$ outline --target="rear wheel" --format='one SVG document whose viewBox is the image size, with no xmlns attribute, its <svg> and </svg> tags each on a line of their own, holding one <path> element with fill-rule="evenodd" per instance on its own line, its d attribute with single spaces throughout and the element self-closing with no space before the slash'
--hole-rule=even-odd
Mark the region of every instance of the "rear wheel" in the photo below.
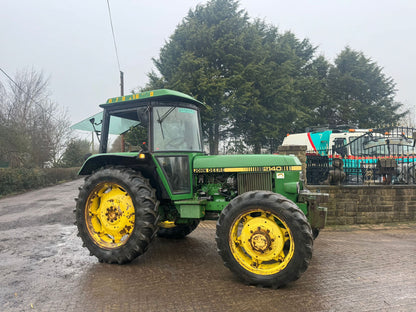
<svg viewBox="0 0 416 312">
<path fill-rule="evenodd" d="M 223 210 L 217 223 L 216 239 L 219 253 L 228 268 L 249 284 L 277 288 L 297 279 L 307 268 L 312 255 L 313 238 L 311 228 L 305 216 L 299 208 L 291 201 L 279 194 L 265 191 L 255 191 L 245 193 L 233 199 L 227 207 Z"/>
<path fill-rule="evenodd" d="M 172 221 L 166 221 L 159 223 L 159 229 L 157 233 L 158 236 L 160 237 L 172 239 L 181 239 L 185 237 L 195 230 L 197 227 L 200 221 L 198 220 L 192 220 L 192 221 L 186 224 L 176 224 Z"/>
<path fill-rule="evenodd" d="M 87 178 L 80 190 L 76 208 L 76 221 L 79 233 L 85 247 L 89 249 L 91 254 L 95 256 L 102 262 L 123 264 L 129 262 L 146 251 L 157 230 L 157 210 L 158 202 L 155 195 L 155 191 L 141 174 L 130 169 L 109 167 L 99 170 Z"/>
</svg>

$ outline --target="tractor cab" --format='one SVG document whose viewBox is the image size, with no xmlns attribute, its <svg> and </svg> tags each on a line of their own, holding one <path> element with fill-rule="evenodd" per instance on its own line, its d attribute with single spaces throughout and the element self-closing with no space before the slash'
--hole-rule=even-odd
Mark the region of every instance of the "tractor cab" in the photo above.
<svg viewBox="0 0 416 312">
<path fill-rule="evenodd" d="M 191 198 L 192 194 L 192 162 L 195 156 L 203 154 L 203 148 L 201 136 L 200 117 L 200 109 L 204 108 L 204 104 L 189 96 L 180 92 L 164 89 L 160 89 L 121 97 L 109 98 L 105 104 L 100 105 L 103 110 L 100 126 L 100 153 L 92 156 L 86 161 L 81 169 L 80 174 L 89 174 L 98 168 L 116 163 L 133 169 L 142 172 L 144 176 L 152 180 L 153 184 L 158 185 L 158 194 L 163 198 L 177 200 Z M 112 127 L 117 126 L 119 122 L 134 127 L 142 127 L 147 137 L 145 142 L 137 142 L 140 150 L 135 152 L 107 153 L 109 136 L 112 132 Z"/>
<path fill-rule="evenodd" d="M 100 148 L 100 153 L 107 153 L 108 132 L 111 126 L 111 116 L 118 117 L 124 120 L 136 121 L 138 125 L 142 126 L 147 130 L 148 138 L 148 143 L 143 147 L 150 152 L 202 152 L 202 145 L 199 114 L 199 109 L 205 106 L 202 103 L 185 94 L 170 90 L 163 89 L 161 90 L 150 91 L 121 97 L 111 98 L 104 104 L 100 105 L 103 109 L 103 115 Z"/>
</svg>

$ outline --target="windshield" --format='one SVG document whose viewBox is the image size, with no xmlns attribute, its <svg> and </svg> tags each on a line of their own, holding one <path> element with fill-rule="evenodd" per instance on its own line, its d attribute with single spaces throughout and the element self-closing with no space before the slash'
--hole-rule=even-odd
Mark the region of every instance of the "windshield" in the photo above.
<svg viewBox="0 0 416 312">
<path fill-rule="evenodd" d="M 200 135 L 198 114 L 196 110 L 188 108 L 169 106 L 164 107 L 154 107 L 153 114 L 153 129 L 154 151 L 202 151 Z"/>
</svg>

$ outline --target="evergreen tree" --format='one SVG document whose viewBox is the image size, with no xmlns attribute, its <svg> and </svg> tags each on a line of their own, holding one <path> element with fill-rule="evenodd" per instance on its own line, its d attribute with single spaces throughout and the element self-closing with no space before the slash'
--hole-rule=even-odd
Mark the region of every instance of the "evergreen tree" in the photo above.
<svg viewBox="0 0 416 312">
<path fill-rule="evenodd" d="M 195 10 L 190 10 L 187 16 L 177 28 L 169 40 L 161 50 L 159 58 L 154 60 L 155 65 L 162 77 L 153 72 L 149 74 L 150 82 L 148 88 L 158 88 L 163 87 L 175 89 L 192 95 L 207 104 L 208 108 L 203 114 L 203 128 L 208 139 L 211 154 L 218 154 L 218 144 L 224 132 L 229 126 L 231 103 L 237 87 L 241 87 L 237 82 L 239 74 L 244 68 L 242 64 L 247 43 L 245 33 L 249 25 L 247 13 L 238 10 L 238 2 L 231 0 L 211 0 L 204 6 L 199 4 Z"/>
<path fill-rule="evenodd" d="M 126 133 L 124 137 L 125 144 L 129 147 L 133 147 L 132 146 L 140 148 L 145 149 L 148 143 L 148 133 L 147 128 L 140 125 L 136 125 L 138 126 L 132 127 Z"/>
<path fill-rule="evenodd" d="M 384 75 L 380 67 L 362 54 L 347 48 L 343 50 L 332 65 L 322 56 L 315 56 L 316 48 L 306 39 L 300 40 L 291 32 L 279 33 L 277 28 L 260 20 L 250 21 L 246 12 L 240 9 L 236 0 L 211 0 L 205 5 L 199 5 L 187 15 L 161 50 L 158 58 L 153 60 L 158 72 L 149 72 L 149 83 L 146 89 L 169 88 L 190 94 L 208 105 L 208 109 L 202 112 L 203 129 L 208 140 L 211 154 L 217 154 L 219 141 L 228 138 L 229 142 L 240 142 L 241 146 L 249 146 L 257 154 L 265 147 L 277 146 L 288 132 L 302 132 L 307 126 L 351 124 L 363 127 L 372 127 L 382 124 L 396 123 L 403 114 L 397 113 L 402 105 L 394 101 L 395 87 L 393 79 Z"/>
<path fill-rule="evenodd" d="M 87 140 L 72 139 L 68 144 L 62 156 L 60 166 L 65 167 L 79 167 L 82 165 L 86 158 L 90 153 L 90 144 Z"/>
<path fill-rule="evenodd" d="M 355 125 L 361 128 L 367 128 L 395 124 L 406 113 L 398 113 L 402 105 L 395 101 L 396 86 L 392 78 L 385 75 L 382 68 L 369 58 L 366 57 L 362 52 L 358 52 L 346 47 L 338 56 L 335 61 L 335 65 L 330 69 L 328 79 L 328 93 L 330 101 L 325 113 L 328 119 L 328 123 L 336 124 Z"/>
<path fill-rule="evenodd" d="M 255 40 L 252 49 L 254 56 L 245 67 L 242 80 L 247 87 L 239 90 L 234 112 L 236 117 L 234 121 L 235 131 L 243 135 L 245 143 L 254 147 L 254 152 L 259 153 L 261 148 L 274 142 L 275 148 L 280 142 L 284 135 L 289 131 L 295 131 L 299 128 L 311 123 L 316 119 L 316 108 L 324 96 L 324 85 L 320 81 L 318 69 L 324 62 L 321 57 L 317 59 L 314 58 L 315 49 L 308 40 L 298 40 L 293 33 L 287 32 L 279 35 L 277 28 L 267 25 L 257 20 L 252 26 L 257 32 L 256 38 L 261 38 L 260 42 Z"/>
</svg>

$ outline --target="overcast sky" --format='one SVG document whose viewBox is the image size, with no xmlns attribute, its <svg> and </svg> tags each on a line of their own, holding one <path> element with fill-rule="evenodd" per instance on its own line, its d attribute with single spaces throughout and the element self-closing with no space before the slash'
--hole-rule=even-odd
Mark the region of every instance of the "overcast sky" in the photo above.
<svg viewBox="0 0 416 312">
<path fill-rule="evenodd" d="M 106 0 L 0 0 L 0 67 L 12 76 L 24 69 L 33 69 L 43 72 L 49 79 L 52 99 L 68 110 L 72 124 L 99 112 L 98 104 L 104 103 L 107 98 L 116 96 L 120 94 L 118 65 L 116 60 Z M 416 35 L 416 0 L 299 0 L 295 1 L 279 0 L 240 0 L 240 8 L 246 10 L 251 18 L 261 18 L 283 31 L 290 30 L 300 39 L 307 38 L 318 48 L 318 53 L 332 61 L 345 46 L 361 51 L 384 68 L 384 73 L 393 78 L 397 85 L 397 100 L 414 110 L 416 102 Z M 208 1 L 205 0 L 110 0 L 110 4 L 121 69 L 125 74 L 125 93 L 147 83 L 146 74 L 154 68 L 151 59 L 158 57 L 160 49 L 191 8 Z M 0 72 L 0 81 L 5 84 L 8 80 Z"/>
</svg>

